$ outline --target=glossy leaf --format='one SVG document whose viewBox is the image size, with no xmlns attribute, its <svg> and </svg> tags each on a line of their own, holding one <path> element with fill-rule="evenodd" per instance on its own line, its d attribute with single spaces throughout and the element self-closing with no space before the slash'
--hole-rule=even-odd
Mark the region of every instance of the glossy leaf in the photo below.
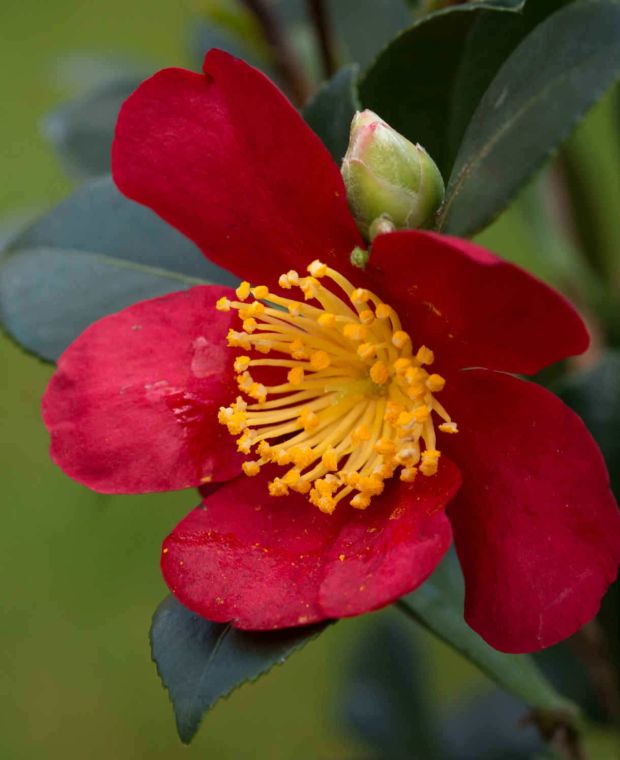
<svg viewBox="0 0 620 760">
<path fill-rule="evenodd" d="M 294 652 L 319 634 L 325 626 L 314 626 L 270 632 L 250 632 L 240 631 L 227 624 L 212 623 L 184 608 L 174 597 L 170 596 L 161 603 L 154 616 L 150 634 L 152 655 L 162 681 L 168 692 L 174 709 L 178 733 L 183 743 L 189 743 L 197 731 L 203 716 L 219 700 L 247 681 L 253 681 L 276 664 L 281 664 Z"/>
<path fill-rule="evenodd" d="M 448 185 L 445 205 L 438 225 L 442 231 L 459 235 L 471 235 L 483 228 L 502 210 L 548 156 L 569 133 L 588 108 L 598 99 L 620 74 L 620 4 L 614 0 L 577 0 L 554 14 L 536 28 L 513 52 L 497 74 L 474 113 L 462 142 Z"/>
<path fill-rule="evenodd" d="M 475 106 L 503 60 L 518 41 L 526 26 L 521 16 L 514 13 L 521 6 L 507 7 L 490 4 L 467 3 L 431 15 L 419 21 L 393 40 L 380 54 L 360 81 L 360 98 L 363 105 L 377 112 L 395 128 L 411 140 L 422 144 L 430 153 L 446 178 L 449 174 L 454 153 L 454 142 L 458 140 L 458 130 L 452 123 L 453 115 L 462 131 L 463 121 Z"/>
<path fill-rule="evenodd" d="M 335 162 L 340 164 L 348 145 L 350 127 L 351 121 L 355 113 L 360 107 L 357 92 L 356 81 L 358 68 L 354 65 L 349 65 L 339 70 L 334 76 L 320 88 L 308 105 L 304 108 L 303 115 L 307 123 L 319 136 L 330 152 Z"/>
<path fill-rule="evenodd" d="M 86 185 L 18 235 L 0 257 L 0 318 L 9 334 L 29 351 L 46 360 L 54 360 L 83 329 L 97 319 L 138 301 L 206 282 L 234 285 L 238 280 L 209 262 L 193 244 L 146 209 L 126 199 L 117 191 L 110 178 L 102 178 Z"/>
<path fill-rule="evenodd" d="M 430 578 L 419 589 L 400 600 L 398 604 L 406 612 L 447 644 L 467 658 L 503 689 L 520 699 L 534 710 L 552 713 L 565 713 L 573 716 L 576 711 L 570 702 L 562 698 L 544 678 L 530 657 L 526 655 L 510 655 L 499 652 L 491 647 L 467 625 L 463 617 L 464 599 L 464 589 L 462 576 L 455 555 L 449 554 Z"/>
<path fill-rule="evenodd" d="M 81 96 L 58 107 L 47 116 L 43 123 L 43 133 L 58 153 L 69 174 L 81 180 L 90 177 L 107 173 L 110 168 L 110 154 L 116 120 L 121 104 L 140 83 L 141 78 L 131 77 L 112 80 Z"/>
</svg>

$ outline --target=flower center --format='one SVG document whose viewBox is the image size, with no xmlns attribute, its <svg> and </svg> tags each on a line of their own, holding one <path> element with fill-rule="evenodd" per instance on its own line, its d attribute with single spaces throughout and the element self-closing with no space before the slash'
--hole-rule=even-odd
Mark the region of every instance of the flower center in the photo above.
<svg viewBox="0 0 620 760">
<path fill-rule="evenodd" d="M 354 287 L 344 276 L 317 260 L 308 266 L 309 277 L 301 277 L 293 270 L 279 277 L 279 286 L 285 290 L 300 289 L 304 301 L 272 294 L 264 285 L 252 288 L 244 281 L 236 290 L 238 301 L 221 298 L 215 307 L 221 311 L 237 310 L 242 321 L 243 331 L 229 330 L 228 345 L 252 353 L 236 357 L 234 365 L 239 388 L 252 403 L 240 396 L 228 407 L 221 407 L 218 419 L 237 437 L 239 452 L 257 457 L 242 464 L 245 475 L 256 476 L 264 464 L 273 463 L 290 468 L 268 484 L 271 496 L 287 495 L 292 490 L 306 495 L 322 512 L 332 513 L 340 501 L 348 497 L 353 508 L 365 509 L 398 469 L 401 481 L 413 482 L 418 474 L 429 477 L 437 473 L 439 456 L 433 415 L 440 418 L 439 431 L 456 434 L 458 428 L 434 395 L 444 387 L 445 379 L 424 369 L 434 362 L 433 352 L 423 345 L 414 353 L 411 338 L 402 328 L 398 314 L 369 290 Z M 270 386 L 256 380 L 258 368 L 274 368 L 282 373 L 281 383 Z M 260 354 L 278 356 L 264 359 Z"/>
</svg>

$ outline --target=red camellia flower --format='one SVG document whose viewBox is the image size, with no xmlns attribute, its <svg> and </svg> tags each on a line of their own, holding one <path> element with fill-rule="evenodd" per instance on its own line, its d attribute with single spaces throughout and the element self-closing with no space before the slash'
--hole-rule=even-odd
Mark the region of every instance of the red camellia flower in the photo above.
<svg viewBox="0 0 620 760">
<path fill-rule="evenodd" d="M 594 616 L 620 559 L 620 520 L 602 457 L 580 419 L 548 391 L 509 373 L 531 374 L 588 346 L 587 332 L 573 308 L 558 294 L 523 271 L 468 242 L 428 232 L 406 231 L 378 236 L 365 271 L 349 264 L 352 249 L 364 245 L 349 213 L 340 172 L 321 143 L 279 91 L 261 73 L 220 51 L 206 56 L 203 75 L 179 69 L 163 70 L 140 86 L 121 110 L 113 150 L 113 177 L 124 195 L 146 205 L 194 241 L 210 259 L 245 280 L 237 290 L 207 285 L 140 303 L 92 324 L 64 353 L 42 403 L 54 460 L 74 479 L 102 493 L 152 492 L 210 485 L 202 504 L 183 519 L 164 543 L 161 568 L 169 587 L 183 604 L 212 621 L 228 621 L 242 629 L 273 629 L 362 613 L 385 605 L 416 588 L 429 576 L 454 539 L 466 582 L 466 619 L 493 647 L 510 652 L 532 651 L 555 643 Z"/>
</svg>

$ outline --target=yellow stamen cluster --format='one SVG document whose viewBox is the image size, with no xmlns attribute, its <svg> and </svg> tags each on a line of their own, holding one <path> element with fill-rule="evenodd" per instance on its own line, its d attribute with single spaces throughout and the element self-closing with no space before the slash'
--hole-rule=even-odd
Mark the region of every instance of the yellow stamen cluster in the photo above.
<svg viewBox="0 0 620 760">
<path fill-rule="evenodd" d="M 440 417 L 439 431 L 456 434 L 458 428 L 434 395 L 444 388 L 445 379 L 424 369 L 435 361 L 432 350 L 423 345 L 414 352 L 411 338 L 402 328 L 397 313 L 369 290 L 354 287 L 344 276 L 317 260 L 310 264 L 307 278 L 292 270 L 278 278 L 280 289 L 302 291 L 303 301 L 272 294 L 265 285 L 253 288 L 245 281 L 236 290 L 237 301 L 221 298 L 217 310 L 237 310 L 244 330 L 229 330 L 228 346 L 249 352 L 236 357 L 234 366 L 241 395 L 229 407 L 220 408 L 219 419 L 237 439 L 238 450 L 247 455 L 253 451 L 256 458 L 243 464 L 243 472 L 252 478 L 269 462 L 289 468 L 269 483 L 270 495 L 285 496 L 292 490 L 306 495 L 324 513 L 332 513 L 340 501 L 347 497 L 354 508 L 365 509 L 384 488 L 384 482 L 399 470 L 400 479 L 411 484 L 419 473 L 430 477 L 437 472 L 439 459 L 433 415 Z M 267 386 L 255 377 L 262 368 L 278 368 L 282 373 L 282 383 Z"/>
</svg>

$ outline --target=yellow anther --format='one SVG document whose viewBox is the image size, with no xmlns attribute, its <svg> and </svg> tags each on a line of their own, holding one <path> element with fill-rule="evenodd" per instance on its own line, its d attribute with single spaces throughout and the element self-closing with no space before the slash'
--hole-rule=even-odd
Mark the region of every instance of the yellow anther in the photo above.
<svg viewBox="0 0 620 760">
<path fill-rule="evenodd" d="M 369 308 L 360 312 L 358 317 L 361 323 L 366 325 L 372 323 L 375 317 L 374 313 Z"/>
<path fill-rule="evenodd" d="M 395 371 L 397 375 L 404 375 L 411 366 L 411 359 L 404 357 L 400 357 L 395 360 L 393 366 Z"/>
<path fill-rule="evenodd" d="M 254 382 L 249 372 L 243 372 L 242 374 L 237 376 L 237 383 L 239 387 L 242 391 L 248 392 L 254 383 Z"/>
<path fill-rule="evenodd" d="M 313 450 L 309 447 L 302 447 L 298 446 L 292 448 L 290 451 L 290 459 L 294 462 L 296 466 L 303 470 L 313 462 L 315 458 Z"/>
<path fill-rule="evenodd" d="M 395 458 L 396 462 L 401 465 L 408 466 L 416 465 L 420 457 L 419 452 L 416 448 L 412 447 L 405 447 L 399 450 Z"/>
<path fill-rule="evenodd" d="M 286 473 L 282 479 L 285 484 L 290 487 L 294 487 L 297 483 L 301 476 L 301 471 L 297 468 L 292 468 Z"/>
<path fill-rule="evenodd" d="M 352 434 L 352 439 L 354 443 L 357 443 L 370 440 L 371 434 L 369 429 L 367 425 L 362 424 L 355 428 Z"/>
<path fill-rule="evenodd" d="M 376 308 L 376 317 L 379 319 L 388 319 L 393 313 L 392 308 L 388 305 L 383 303 L 379 303 Z"/>
<path fill-rule="evenodd" d="M 367 508 L 370 504 L 370 497 L 361 493 L 357 493 L 351 500 L 351 506 L 357 509 L 363 510 Z"/>
<path fill-rule="evenodd" d="M 301 313 L 301 304 L 294 301 L 291 301 L 287 306 L 290 315 L 294 317 L 299 317 Z"/>
<path fill-rule="evenodd" d="M 326 450 L 322 456 L 322 462 L 326 469 L 330 471 L 336 471 L 338 468 L 338 453 L 331 447 Z"/>
<path fill-rule="evenodd" d="M 243 327 L 244 331 L 248 333 L 252 333 L 256 330 L 257 326 L 257 322 L 254 318 L 250 317 L 250 318 L 243 320 Z"/>
<path fill-rule="evenodd" d="M 254 442 L 254 437 L 246 430 L 242 436 L 237 440 L 237 450 L 241 453 L 245 454 L 249 454 L 252 446 Z"/>
<path fill-rule="evenodd" d="M 406 382 L 410 385 L 424 383 L 427 377 L 427 372 L 420 367 L 410 367 L 405 371 L 404 375 Z"/>
<path fill-rule="evenodd" d="M 324 277 L 327 273 L 327 265 L 323 263 L 318 260 L 314 260 L 307 268 L 308 271 L 313 277 L 320 278 Z"/>
<path fill-rule="evenodd" d="M 261 458 L 267 461 L 271 461 L 274 456 L 274 452 L 273 448 L 269 445 L 267 441 L 263 440 L 258 444 L 257 448 L 257 452 Z"/>
<path fill-rule="evenodd" d="M 217 300 L 216 305 L 216 309 L 220 311 L 230 311 L 231 305 L 231 301 L 226 297 L 224 296 Z"/>
<path fill-rule="evenodd" d="M 458 428 L 456 422 L 451 421 L 449 422 L 445 422 L 440 424 L 438 428 L 441 432 L 449 434 L 454 434 L 458 433 Z"/>
<path fill-rule="evenodd" d="M 253 477 L 259 474 L 260 470 L 260 465 L 255 461 L 247 461 L 242 463 L 242 469 L 244 474 L 250 477 Z"/>
<path fill-rule="evenodd" d="M 385 421 L 394 424 L 400 415 L 404 410 L 403 406 L 392 401 L 388 401 L 386 406 L 386 410 L 384 416 Z"/>
<path fill-rule="evenodd" d="M 289 351 L 293 359 L 298 360 L 308 359 L 308 354 L 304 346 L 304 345 L 300 339 L 296 339 L 291 341 L 289 345 Z"/>
<path fill-rule="evenodd" d="M 371 359 L 375 356 L 376 352 L 376 345 L 369 343 L 361 343 L 357 348 L 357 354 L 363 361 L 367 361 Z"/>
<path fill-rule="evenodd" d="M 372 366 L 369 373 L 371 379 L 375 384 L 382 385 L 386 383 L 389 379 L 389 373 L 388 369 L 384 363 L 380 361 L 376 361 Z"/>
<path fill-rule="evenodd" d="M 262 316 L 265 312 L 266 308 L 264 304 L 259 301 L 255 301 L 248 305 L 247 310 L 248 316 L 254 317 L 258 316 Z M 240 312 L 240 316 L 242 316 L 241 311 Z"/>
<path fill-rule="evenodd" d="M 406 428 L 411 425 L 414 421 L 414 416 L 412 412 L 402 410 L 398 415 L 396 421 L 396 425 L 401 428 Z"/>
<path fill-rule="evenodd" d="M 237 357 L 234 362 L 234 370 L 239 373 L 246 372 L 250 364 L 251 358 L 245 355 Z"/>
<path fill-rule="evenodd" d="M 310 357 L 310 364 L 313 370 L 318 371 L 327 369 L 331 363 L 331 359 L 328 353 L 323 350 L 318 350 L 320 351 L 313 352 Z"/>
<path fill-rule="evenodd" d="M 432 393 L 439 392 L 445 387 L 446 382 L 444 378 L 440 375 L 436 374 L 431 374 L 426 381 L 426 386 Z"/>
<path fill-rule="evenodd" d="M 357 323 L 349 323 L 344 326 L 343 331 L 344 336 L 352 340 L 364 340 L 367 335 L 367 326 Z"/>
<path fill-rule="evenodd" d="M 320 290 L 320 283 L 315 277 L 306 277 L 299 280 L 299 286 L 301 289 L 304 296 L 304 300 L 310 300 L 316 298 Z"/>
<path fill-rule="evenodd" d="M 292 288 L 292 284 L 287 274 L 283 274 L 279 276 L 278 282 L 279 286 L 284 289 L 290 289 Z"/>
<path fill-rule="evenodd" d="M 243 301 L 249 297 L 251 290 L 250 283 L 244 280 L 237 288 L 235 292 L 239 300 Z"/>
<path fill-rule="evenodd" d="M 422 453 L 421 457 L 420 472 L 426 476 L 431 476 L 437 473 L 438 468 L 438 464 L 440 456 L 440 452 L 436 450 L 427 450 Z"/>
<path fill-rule="evenodd" d="M 429 419 L 431 411 L 427 405 L 420 405 L 412 410 L 411 413 L 414 421 L 420 423 L 426 422 Z"/>
<path fill-rule="evenodd" d="M 313 412 L 304 407 L 298 419 L 298 423 L 307 431 L 313 430 L 317 427 L 319 423 L 319 419 L 317 415 Z"/>
<path fill-rule="evenodd" d="M 304 377 L 304 371 L 302 367 L 295 367 L 288 372 L 287 377 L 288 381 L 293 385 L 297 386 L 302 384 Z"/>
<path fill-rule="evenodd" d="M 276 478 L 268 484 L 269 495 L 277 497 L 289 495 L 289 488 L 283 480 L 279 478 Z"/>
<path fill-rule="evenodd" d="M 293 461 L 290 453 L 283 449 L 275 449 L 275 460 L 278 465 L 283 466 L 290 464 Z"/>
<path fill-rule="evenodd" d="M 336 322 L 336 317 L 333 313 L 325 312 L 319 316 L 317 321 L 319 325 L 325 328 L 330 328 L 334 326 Z"/>
<path fill-rule="evenodd" d="M 367 303 L 371 296 L 371 293 L 367 289 L 361 288 L 356 288 L 351 294 L 350 299 L 353 304 L 357 306 L 360 306 Z"/>
<path fill-rule="evenodd" d="M 416 359 L 422 364 L 429 365 L 433 363 L 434 359 L 434 355 L 433 351 L 425 346 L 421 346 L 418 350 L 416 354 Z"/>
<path fill-rule="evenodd" d="M 267 392 L 266 388 L 263 384 L 254 382 L 247 391 L 248 395 L 257 400 L 261 403 L 265 402 L 267 396 Z"/>
<path fill-rule="evenodd" d="M 412 483 L 416 478 L 418 471 L 416 467 L 406 467 L 401 470 L 400 475 L 400 480 L 407 483 Z"/>
<path fill-rule="evenodd" d="M 387 456 L 392 455 L 396 452 L 396 446 L 393 440 L 389 438 L 383 437 L 378 439 L 374 447 L 376 452 L 383 455 Z"/>
<path fill-rule="evenodd" d="M 293 490 L 301 494 L 306 494 L 310 491 L 312 486 L 310 481 L 303 479 L 299 479 L 295 484 L 291 486 L 292 490 Z"/>
<path fill-rule="evenodd" d="M 252 294 L 255 298 L 263 300 L 263 299 L 267 299 L 269 295 L 269 291 L 268 287 L 264 286 L 263 284 L 252 289 Z"/>
<path fill-rule="evenodd" d="M 405 347 L 410 340 L 409 336 L 405 331 L 400 330 L 393 333 L 392 338 L 392 343 L 396 348 L 400 349 Z"/>
<path fill-rule="evenodd" d="M 296 270 L 295 270 L 290 269 L 286 274 L 287 277 L 289 281 L 292 285 L 297 285 L 299 282 L 299 276 Z"/>
</svg>

